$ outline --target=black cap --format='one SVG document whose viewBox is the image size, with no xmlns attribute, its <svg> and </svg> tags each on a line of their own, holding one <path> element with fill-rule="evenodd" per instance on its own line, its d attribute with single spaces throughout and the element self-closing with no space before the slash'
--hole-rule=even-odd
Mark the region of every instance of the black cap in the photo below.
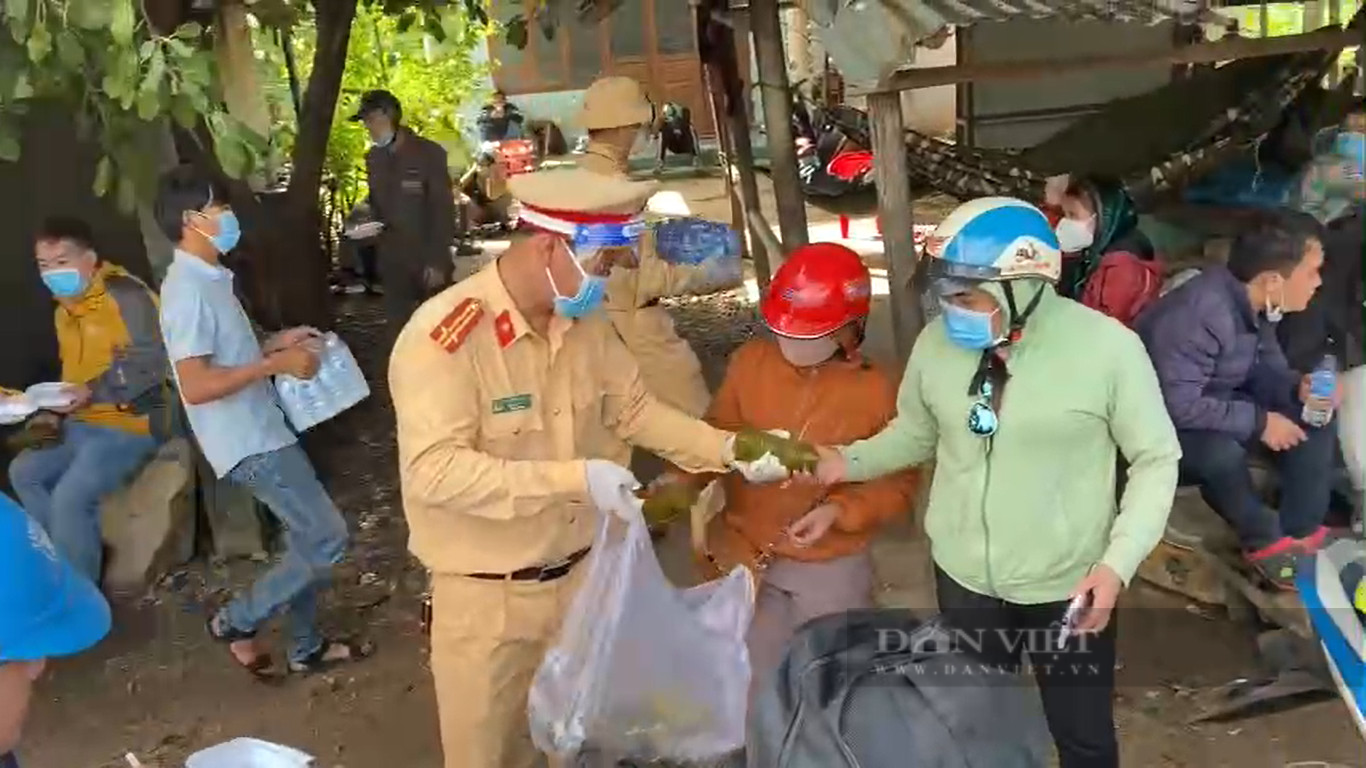
<svg viewBox="0 0 1366 768">
<path fill-rule="evenodd" d="M 401 114 L 401 106 L 399 100 L 390 92 L 386 90 L 371 90 L 363 94 L 356 112 L 348 120 L 353 121 L 360 121 L 367 115 L 376 111 L 388 111 L 396 120 Z"/>
</svg>

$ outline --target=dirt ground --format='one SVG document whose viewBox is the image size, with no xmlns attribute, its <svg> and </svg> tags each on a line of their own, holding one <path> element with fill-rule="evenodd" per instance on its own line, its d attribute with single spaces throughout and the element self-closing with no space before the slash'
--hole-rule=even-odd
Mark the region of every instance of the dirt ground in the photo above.
<svg viewBox="0 0 1366 768">
<path fill-rule="evenodd" d="M 238 736 L 253 736 L 297 747 L 318 756 L 319 768 L 438 768 L 441 764 L 433 697 L 419 617 L 424 575 L 405 553 L 405 526 L 398 503 L 392 417 L 380 358 L 381 315 L 376 300 L 351 296 L 338 301 L 339 328 L 371 376 L 374 397 L 307 440 L 321 474 L 354 528 L 354 545 L 323 611 L 324 621 L 335 633 L 364 635 L 378 644 L 376 656 L 330 676 L 292 680 L 279 689 L 260 686 L 231 664 L 224 649 L 205 639 L 203 606 L 221 590 L 242 582 L 261 566 L 253 563 L 194 564 L 169 576 L 139 604 L 117 606 L 115 633 L 94 652 L 55 665 L 39 690 L 23 755 L 25 768 L 116 768 L 130 751 L 148 768 L 179 768 L 188 752 Z M 1366 750 L 1337 699 L 1239 722 L 1193 727 L 1183 725 L 1202 689 L 1254 674 L 1253 631 L 1168 596 L 1138 587 L 1126 597 L 1121 610 L 1120 728 L 1126 765 L 1144 768 L 1162 766 L 1284 768 L 1291 766 L 1366 766 Z M 754 330 L 752 308 L 741 292 L 672 304 L 681 332 L 695 344 L 713 380 L 731 349 Z M 927 608 L 923 546 L 905 524 L 890 532 L 876 545 L 885 603 Z M 719 179 L 670 182 L 697 213 L 728 219 L 728 209 Z M 682 573 L 681 535 L 666 542 L 662 558 L 671 572 Z M 813 223 L 833 218 L 831 212 L 812 210 Z M 941 203 L 916 217 L 929 218 Z"/>
</svg>

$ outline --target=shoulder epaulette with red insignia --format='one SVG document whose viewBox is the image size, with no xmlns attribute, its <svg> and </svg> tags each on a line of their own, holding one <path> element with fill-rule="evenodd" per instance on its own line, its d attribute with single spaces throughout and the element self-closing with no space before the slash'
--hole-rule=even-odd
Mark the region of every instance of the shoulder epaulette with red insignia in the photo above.
<svg viewBox="0 0 1366 768">
<path fill-rule="evenodd" d="M 482 304 L 473 298 L 467 298 L 462 301 L 429 333 L 429 337 L 448 353 L 457 351 L 484 315 Z"/>
</svg>

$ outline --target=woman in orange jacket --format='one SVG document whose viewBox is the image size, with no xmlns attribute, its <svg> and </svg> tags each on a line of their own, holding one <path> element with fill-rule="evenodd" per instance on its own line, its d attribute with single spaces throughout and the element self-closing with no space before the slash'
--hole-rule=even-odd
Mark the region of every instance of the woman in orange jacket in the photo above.
<svg viewBox="0 0 1366 768">
<path fill-rule="evenodd" d="M 871 276 L 856 253 L 838 244 L 816 243 L 795 250 L 776 273 L 761 304 L 761 315 L 774 337 L 753 339 L 733 353 L 723 382 L 704 418 L 722 430 L 744 426 L 789 433 L 792 438 L 816 445 L 840 444 L 876 434 L 895 414 L 895 383 L 882 368 L 862 358 L 859 350 L 870 305 Z M 701 559 L 711 570 L 728 570 L 738 563 L 752 568 L 759 580 L 755 617 L 748 639 L 755 684 L 759 684 L 779 666 L 786 643 L 803 623 L 820 615 L 873 607 L 874 576 L 868 543 L 878 526 L 909 511 L 917 477 L 909 470 L 868 484 L 822 487 L 797 480 L 765 485 L 751 484 L 735 473 L 721 477 L 726 503 L 721 513 L 707 524 Z M 711 478 L 692 477 L 682 481 L 697 486 Z"/>
</svg>

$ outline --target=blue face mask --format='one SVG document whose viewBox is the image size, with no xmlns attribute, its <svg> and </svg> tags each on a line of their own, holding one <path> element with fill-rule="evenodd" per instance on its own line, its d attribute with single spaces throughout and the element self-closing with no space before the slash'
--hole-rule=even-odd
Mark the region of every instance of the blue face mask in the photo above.
<svg viewBox="0 0 1366 768">
<path fill-rule="evenodd" d="M 61 268 L 50 270 L 40 272 L 41 280 L 53 295 L 59 299 L 70 299 L 81 295 L 86 289 L 86 280 L 79 270 L 72 268 Z"/>
<path fill-rule="evenodd" d="M 578 289 L 572 297 L 561 295 L 548 268 L 547 273 L 556 295 L 553 302 L 555 313 L 566 318 L 575 319 L 588 315 L 601 306 L 605 297 L 606 281 L 604 277 L 586 274 L 576 260 L 575 264 L 579 268 L 582 278 Z"/>
<path fill-rule="evenodd" d="M 1338 133 L 1334 142 L 1334 152 L 1350 160 L 1354 165 L 1354 171 L 1360 175 L 1366 165 L 1366 134 L 1358 132 L 1345 132 Z"/>
<path fill-rule="evenodd" d="M 993 312 L 980 312 L 963 308 L 949 302 L 941 301 L 945 328 L 948 338 L 955 344 L 968 350 L 986 350 L 996 345 L 999 340 L 992 327 Z"/>
<path fill-rule="evenodd" d="M 217 214 L 218 234 L 209 237 L 210 242 L 220 254 L 225 254 L 235 248 L 240 239 L 241 232 L 239 222 L 233 211 L 227 210 Z"/>
</svg>

